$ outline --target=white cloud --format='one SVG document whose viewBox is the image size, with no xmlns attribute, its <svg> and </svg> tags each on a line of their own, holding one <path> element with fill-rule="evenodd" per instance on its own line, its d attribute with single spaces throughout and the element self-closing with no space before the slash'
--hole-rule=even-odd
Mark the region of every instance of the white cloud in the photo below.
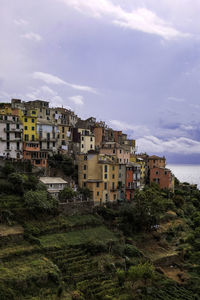
<svg viewBox="0 0 200 300">
<path fill-rule="evenodd" d="M 165 140 L 160 139 L 154 136 L 146 136 L 137 140 L 137 144 L 139 148 L 139 152 L 144 151 L 148 153 L 168 153 L 187 154 L 196 154 L 200 153 L 200 142 L 188 138 L 182 137 Z"/>
<path fill-rule="evenodd" d="M 31 32 L 21 35 L 21 37 L 26 39 L 34 41 L 39 42 L 42 40 L 42 37 L 38 34 Z"/>
<path fill-rule="evenodd" d="M 20 18 L 19 19 L 15 19 L 14 22 L 14 24 L 21 26 L 27 25 L 29 23 L 25 20 Z"/>
<path fill-rule="evenodd" d="M 27 100 L 31 100 L 42 99 L 49 101 L 53 106 L 63 105 L 64 104 L 64 100 L 58 95 L 57 91 L 56 91 L 45 85 L 37 88 L 30 88 L 31 91 L 30 92 L 25 95 L 27 96 L 25 96 Z"/>
<path fill-rule="evenodd" d="M 74 102 L 75 105 L 82 106 L 84 103 L 83 98 L 84 100 L 83 96 L 79 95 L 77 95 L 75 96 L 69 97 L 69 101 L 70 99 L 73 103 Z"/>
<path fill-rule="evenodd" d="M 169 99 L 168 100 L 176 102 L 185 102 L 185 99 L 184 98 L 180 98 L 172 96 L 167 98 Z"/>
<path fill-rule="evenodd" d="M 104 17 L 109 17 L 110 21 L 114 24 L 118 26 L 140 31 L 147 33 L 152 34 L 158 35 L 167 40 L 173 38 L 190 36 L 188 34 L 182 33 L 174 28 L 173 26 L 160 18 L 152 11 L 146 8 L 138 8 L 130 12 L 125 10 L 119 5 L 114 5 L 111 1 L 107 0 L 57 0 L 63 2 L 67 5 L 72 7 L 81 12 L 86 13 L 93 17 L 99 18 Z"/>
<path fill-rule="evenodd" d="M 141 135 L 139 136 L 149 134 L 149 129 L 145 126 L 141 125 L 137 125 L 129 124 L 125 122 L 118 120 L 112 120 L 110 121 L 111 127 L 112 125 L 115 129 L 119 130 L 126 131 L 130 130 L 134 132 L 132 133 L 135 135 Z"/>
<path fill-rule="evenodd" d="M 32 76 L 33 76 L 34 79 L 38 79 L 43 81 L 48 84 L 62 85 L 66 85 L 74 89 L 89 92 L 97 94 L 95 93 L 97 93 L 95 89 L 89 86 L 84 86 L 70 83 L 63 80 L 58 77 L 48 73 L 40 72 L 34 72 Z"/>
</svg>

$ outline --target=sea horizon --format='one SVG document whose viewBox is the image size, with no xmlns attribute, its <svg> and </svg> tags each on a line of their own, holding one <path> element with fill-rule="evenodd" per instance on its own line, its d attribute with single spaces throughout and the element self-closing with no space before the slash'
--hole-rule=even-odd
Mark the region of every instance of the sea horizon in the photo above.
<svg viewBox="0 0 200 300">
<path fill-rule="evenodd" d="M 200 164 L 185 164 L 187 163 L 182 164 L 178 164 L 172 163 L 174 164 L 167 164 L 167 166 L 165 167 L 169 168 L 180 182 L 187 182 L 191 184 L 197 184 L 199 189 L 200 189 Z"/>
</svg>

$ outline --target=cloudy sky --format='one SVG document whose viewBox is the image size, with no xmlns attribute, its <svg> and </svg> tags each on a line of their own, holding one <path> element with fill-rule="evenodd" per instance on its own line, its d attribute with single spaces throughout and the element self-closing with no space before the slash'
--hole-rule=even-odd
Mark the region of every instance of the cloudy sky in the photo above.
<svg viewBox="0 0 200 300">
<path fill-rule="evenodd" d="M 105 120 L 109 126 L 126 131 L 129 136 L 137 139 L 138 150 L 158 154 L 165 154 L 170 162 L 200 163 L 200 100 L 200 0 L 176 0 L 49 0 L 0 0 L 0 101 L 8 102 L 13 97 L 20 98 L 24 100 L 39 99 L 49 100 L 52 106 L 62 105 L 70 108 L 83 118 L 93 116 L 100 120 Z"/>
</svg>

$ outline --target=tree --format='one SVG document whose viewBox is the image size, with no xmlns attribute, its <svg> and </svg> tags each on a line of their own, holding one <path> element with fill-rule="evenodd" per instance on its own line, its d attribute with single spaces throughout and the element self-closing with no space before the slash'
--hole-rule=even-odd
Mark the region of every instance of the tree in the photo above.
<svg viewBox="0 0 200 300">
<path fill-rule="evenodd" d="M 16 194 L 23 195 L 24 193 L 24 186 L 25 182 L 29 181 L 28 180 L 28 179 L 26 175 L 24 175 L 17 173 L 11 173 L 8 177 L 8 181 L 13 185 L 13 189 Z"/>
<path fill-rule="evenodd" d="M 158 224 L 160 219 L 161 214 L 169 209 L 173 209 L 174 205 L 172 200 L 164 197 L 161 195 L 160 190 L 156 189 L 152 187 L 148 187 L 142 191 L 136 191 L 134 196 L 134 200 L 132 204 L 128 205 L 119 212 L 122 217 L 122 229 L 129 232 L 133 231 L 150 230 L 153 226 Z"/>
<path fill-rule="evenodd" d="M 147 262 L 143 264 L 141 263 L 135 266 L 131 266 L 128 272 L 128 276 L 130 280 L 135 282 L 139 280 L 144 280 L 145 282 L 145 284 L 148 279 L 153 279 L 155 276 L 155 272 L 154 268 L 152 264 L 148 262 Z"/>
<path fill-rule="evenodd" d="M 60 190 L 59 196 L 59 200 L 62 201 L 68 200 L 71 199 L 76 196 L 76 191 L 75 193 L 73 189 L 69 187 L 65 187 L 61 192 Z"/>
<path fill-rule="evenodd" d="M 2 172 L 6 177 L 10 174 L 16 171 L 15 170 L 15 169 L 12 163 L 10 162 L 5 162 L 5 164 L 3 168 L 2 167 Z"/>
<path fill-rule="evenodd" d="M 91 198 L 91 194 L 90 190 L 86 187 L 81 188 L 79 190 L 80 194 L 82 194 L 85 201 L 86 200 L 89 198 L 90 199 Z"/>
<path fill-rule="evenodd" d="M 44 211 L 48 211 L 53 209 L 56 208 L 57 204 L 57 203 L 56 199 L 52 198 L 46 191 L 39 190 L 41 191 L 31 191 L 33 190 L 26 192 L 24 196 L 25 205 L 26 205 L 28 209 L 33 210 Z"/>
</svg>

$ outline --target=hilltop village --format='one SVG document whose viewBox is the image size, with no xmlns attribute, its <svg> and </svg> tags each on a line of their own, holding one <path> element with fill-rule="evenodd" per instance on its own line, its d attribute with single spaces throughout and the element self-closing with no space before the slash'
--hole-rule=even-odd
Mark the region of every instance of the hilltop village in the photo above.
<svg viewBox="0 0 200 300">
<path fill-rule="evenodd" d="M 56 190 L 61 191 L 68 183 L 64 178 L 48 177 L 49 160 L 56 155 L 65 155 L 73 160 L 78 170 L 78 176 L 76 182 L 70 184 L 74 189 L 81 188 L 90 190 L 90 197 L 96 206 L 108 202 L 121 201 L 125 200 L 129 201 L 133 200 L 135 189 L 143 189 L 144 185 L 150 183 L 155 182 L 163 189 L 174 190 L 174 177 L 170 170 L 166 168 L 166 161 L 165 157 L 151 156 L 145 153 L 138 154 L 135 139 L 128 139 L 126 134 L 121 131 L 117 131 L 110 128 L 102 121 L 98 121 L 93 117 L 83 120 L 76 115 L 73 111 L 62 107 L 58 107 L 50 108 L 49 102 L 40 100 L 30 101 L 26 102 L 19 99 L 12 99 L 10 103 L 0 103 L 0 156 L 1 160 L 20 161 L 29 161 L 33 167 L 44 169 L 44 171 L 41 181 L 47 186 L 48 190 L 56 195 Z"/>
</svg>

